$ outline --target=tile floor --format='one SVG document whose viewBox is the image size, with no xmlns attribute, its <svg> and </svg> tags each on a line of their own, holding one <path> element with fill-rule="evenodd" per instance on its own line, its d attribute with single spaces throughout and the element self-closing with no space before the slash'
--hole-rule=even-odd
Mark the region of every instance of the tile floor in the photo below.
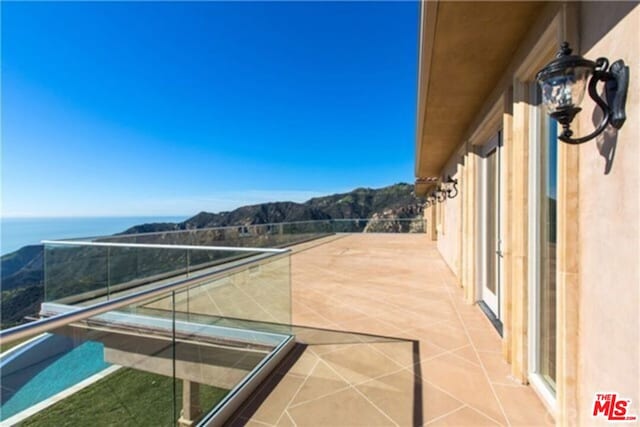
<svg viewBox="0 0 640 427">
<path fill-rule="evenodd" d="M 289 368 L 284 367 L 268 381 L 231 423 L 255 426 L 274 425 L 327 426 L 386 425 L 442 425 L 451 426 L 474 425 L 553 425 L 553 421 L 531 388 L 519 384 L 509 376 L 509 369 L 500 352 L 500 337 L 478 307 L 464 304 L 461 289 L 432 242 L 423 234 L 353 234 L 295 253 L 292 257 L 293 324 L 395 338 L 378 338 L 368 335 L 348 343 L 334 344 L 310 339 L 297 359 L 292 354 Z"/>
</svg>

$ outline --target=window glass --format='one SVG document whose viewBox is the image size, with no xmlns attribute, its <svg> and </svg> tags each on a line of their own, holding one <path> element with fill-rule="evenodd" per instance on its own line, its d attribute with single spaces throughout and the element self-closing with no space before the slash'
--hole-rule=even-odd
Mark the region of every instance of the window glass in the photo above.
<svg viewBox="0 0 640 427">
<path fill-rule="evenodd" d="M 553 389 L 555 390 L 556 374 L 556 244 L 557 224 L 556 220 L 557 206 L 557 165 L 558 136 L 557 122 L 549 117 L 545 112 L 541 111 L 542 130 L 540 141 L 541 166 L 540 171 L 539 229 L 540 267 L 539 275 L 540 281 L 538 290 L 539 306 L 539 329 L 538 340 L 539 358 L 538 362 L 539 372 L 546 380 Z"/>
</svg>

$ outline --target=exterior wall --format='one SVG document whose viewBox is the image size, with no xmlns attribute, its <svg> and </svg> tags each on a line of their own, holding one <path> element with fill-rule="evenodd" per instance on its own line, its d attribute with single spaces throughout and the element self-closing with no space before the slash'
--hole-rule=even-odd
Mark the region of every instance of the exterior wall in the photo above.
<svg viewBox="0 0 640 427">
<path fill-rule="evenodd" d="M 611 62 L 622 58 L 630 68 L 631 78 L 627 102 L 627 121 L 619 132 L 611 131 L 579 147 L 579 208 L 578 219 L 580 232 L 579 257 L 579 323 L 578 340 L 579 362 L 577 375 L 578 425 L 593 424 L 591 414 L 595 393 L 606 391 L 615 392 L 633 401 L 632 414 L 640 416 L 640 168 L 640 19 L 640 5 L 629 3 L 588 2 L 581 5 L 580 16 L 581 40 L 581 53 L 588 58 L 607 57 Z M 592 115 L 595 109 L 590 99 L 585 99 L 584 110 L 578 117 L 579 135 L 590 132 L 599 116 Z"/>
<path fill-rule="evenodd" d="M 459 193 L 455 198 L 446 200 L 440 203 L 438 207 L 441 211 L 438 227 L 440 231 L 438 241 L 438 248 L 444 259 L 459 281 L 461 280 L 461 248 L 462 218 L 462 198 Z M 460 181 L 459 165 L 456 161 L 444 170 L 443 175 L 445 179 L 449 174 Z M 454 159 L 457 160 L 458 156 Z"/>
<path fill-rule="evenodd" d="M 464 290 L 465 303 L 472 304 L 476 302 L 476 260 L 475 251 L 477 238 L 476 225 L 477 225 L 476 216 L 477 209 L 476 202 L 476 193 L 477 187 L 475 179 L 478 160 L 476 155 L 472 151 L 468 151 L 465 156 L 462 177 L 461 188 L 463 227 L 463 234 L 461 243 L 462 249 L 462 264 L 463 268 L 462 277 L 462 283 Z"/>
<path fill-rule="evenodd" d="M 463 165 L 457 165 L 460 154 L 450 159 L 460 179 L 460 196 L 437 206 L 444 215 L 430 213 L 439 222 L 438 248 L 465 288 L 465 301 L 475 303 L 478 295 L 474 267 L 477 241 L 475 178 L 476 157 L 472 146 L 484 137 L 473 137 L 494 131 L 488 118 L 502 98 L 500 116 L 504 133 L 503 218 L 505 231 L 503 306 L 503 353 L 512 366 L 512 375 L 524 383 L 529 382 L 529 315 L 528 158 L 530 139 L 529 117 L 531 109 L 527 84 L 533 81 L 536 71 L 552 58 L 560 41 L 569 40 L 577 52 L 590 59 L 604 56 L 613 61 L 622 58 L 630 67 L 631 79 L 627 102 L 627 122 L 618 133 L 608 130 L 603 136 L 577 147 L 559 142 L 558 165 L 557 342 L 557 388 L 556 421 L 561 425 L 593 425 L 600 421 L 592 416 L 595 393 L 616 392 L 633 402 L 630 414 L 640 416 L 640 167 L 640 32 L 640 7 L 638 3 L 584 2 L 550 4 L 519 48 L 494 91 L 478 114 L 478 118 L 468 133 Z M 586 94 L 582 112 L 574 122 L 574 132 L 579 136 L 592 132 L 599 119 L 597 110 Z M 450 173 L 445 167 L 441 175 Z"/>
<path fill-rule="evenodd" d="M 431 204 L 423 210 L 423 217 L 426 222 L 426 230 L 427 238 L 434 241 L 438 239 L 437 230 L 437 225 L 436 206 Z"/>
</svg>

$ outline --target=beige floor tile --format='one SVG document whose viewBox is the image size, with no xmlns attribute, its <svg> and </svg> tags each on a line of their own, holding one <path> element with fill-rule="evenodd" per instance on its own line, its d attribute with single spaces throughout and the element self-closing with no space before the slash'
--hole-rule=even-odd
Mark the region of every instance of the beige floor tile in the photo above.
<svg viewBox="0 0 640 427">
<path fill-rule="evenodd" d="M 467 362 L 449 354 L 445 354 L 422 363 L 422 377 L 425 381 L 446 392 L 472 407 L 501 423 L 505 422 L 504 416 L 496 398 L 486 377 L 481 370 Z"/>
<path fill-rule="evenodd" d="M 414 343 L 411 341 L 398 341 L 394 342 L 372 343 L 368 345 L 375 350 L 383 354 L 395 362 L 398 366 L 403 367 L 411 366 L 414 362 Z"/>
<path fill-rule="evenodd" d="M 497 426 L 501 425 L 468 407 L 464 407 L 455 411 L 448 415 L 438 419 L 428 424 L 428 426 L 447 426 L 456 427 L 471 426 L 475 427 L 486 426 Z"/>
<path fill-rule="evenodd" d="M 318 362 L 318 358 L 314 352 L 312 352 L 308 347 L 296 361 L 292 367 L 286 370 L 284 369 L 279 369 L 278 373 L 298 376 L 305 377 L 309 374 L 314 367 L 317 362 Z"/>
<path fill-rule="evenodd" d="M 296 425 L 291 417 L 288 413 L 288 411 L 285 411 L 285 412 L 280 419 L 276 425 L 279 427 L 295 427 L 295 424 Z"/>
<path fill-rule="evenodd" d="M 448 322 L 435 324 L 409 330 L 409 333 L 414 333 L 417 339 L 429 342 L 437 346 L 447 350 L 453 350 L 470 344 L 470 342 L 466 332 L 461 328 Z"/>
<path fill-rule="evenodd" d="M 488 352 L 480 351 L 478 354 L 481 362 L 491 382 L 498 383 L 502 383 L 510 385 L 519 385 L 519 383 L 515 381 L 511 375 L 511 367 L 505 360 L 501 353 L 495 352 Z"/>
<path fill-rule="evenodd" d="M 377 351 L 368 344 L 360 344 L 351 346 L 347 349 L 338 350 L 321 356 L 322 360 L 342 377 L 352 384 L 358 384 L 368 380 L 400 370 L 403 367 L 382 353 Z"/>
<path fill-rule="evenodd" d="M 351 343 L 347 344 L 335 344 L 313 345 L 308 347 L 314 353 L 319 356 L 339 350 L 345 349 L 358 344 L 359 343 Z"/>
<path fill-rule="evenodd" d="M 401 328 L 399 328 L 390 323 L 381 321 L 371 317 L 366 317 L 361 319 L 339 322 L 335 322 L 339 327 L 346 331 L 364 333 L 378 335 L 385 337 L 396 337 L 401 332 Z"/>
<path fill-rule="evenodd" d="M 422 410 L 423 416 L 423 422 L 427 423 L 461 407 L 464 405 L 461 401 L 437 388 L 427 383 L 422 383 L 422 400 L 423 406 Z"/>
<path fill-rule="evenodd" d="M 452 354 L 465 360 L 471 363 L 479 368 L 481 367 L 480 361 L 472 345 L 467 346 L 452 352 Z"/>
<path fill-rule="evenodd" d="M 291 402 L 290 406 L 293 407 L 301 403 L 314 400 L 324 396 L 329 395 L 350 387 L 350 384 L 342 378 L 324 362 L 320 361 L 313 370 Z"/>
<path fill-rule="evenodd" d="M 286 375 L 271 392 L 254 414 L 252 420 L 270 424 L 276 424 L 281 417 L 283 413 L 287 408 L 290 402 L 302 384 L 305 379 L 289 375 Z"/>
<path fill-rule="evenodd" d="M 431 359 L 431 358 L 439 356 L 446 353 L 450 351 L 442 347 L 436 345 L 428 341 L 422 340 L 419 343 L 419 353 L 417 357 L 419 361 L 426 360 Z"/>
<path fill-rule="evenodd" d="M 393 309 L 391 310 L 387 310 L 383 313 L 376 313 L 375 318 L 384 321 L 391 323 L 396 327 L 400 329 L 406 330 L 423 327 L 437 323 L 440 323 L 442 320 L 446 320 L 441 314 L 425 311 L 421 313 L 405 309 Z"/>
<path fill-rule="evenodd" d="M 301 314 L 294 312 L 292 318 L 292 323 L 295 325 L 324 328 L 337 328 L 337 325 L 314 311 L 308 311 Z"/>
<path fill-rule="evenodd" d="M 473 344 L 478 351 L 488 351 L 501 352 L 501 340 L 500 336 L 496 330 L 492 328 L 484 328 L 480 329 L 469 329 L 468 332 L 471 340 Z"/>
<path fill-rule="evenodd" d="M 416 402 L 415 389 L 416 377 L 408 371 L 400 371 L 356 386 L 365 396 L 397 423 L 401 425 L 412 425 L 414 420 L 414 414 L 416 404 L 422 405 L 422 401 Z"/>
<path fill-rule="evenodd" d="M 526 386 L 510 386 L 494 385 L 495 390 L 504 408 L 511 425 L 516 426 L 551 426 L 555 425 L 554 420 L 537 397 L 532 389 Z"/>
<path fill-rule="evenodd" d="M 290 408 L 289 412 L 294 422 L 299 426 L 331 426 L 335 427 L 346 426 L 385 426 L 392 425 L 391 420 L 379 410 L 369 401 L 353 388 L 349 388 L 339 392 Z"/>
<path fill-rule="evenodd" d="M 457 307 L 456 309 L 462 321 L 467 329 L 476 329 L 480 328 L 482 329 L 494 327 L 490 323 L 488 319 L 485 314 L 483 314 L 477 306 L 466 306 L 464 307 Z"/>
<path fill-rule="evenodd" d="M 274 402 L 271 414 L 265 408 L 254 421 L 273 421 L 276 414 L 282 415 L 279 425 L 343 426 L 364 425 L 413 425 L 421 413 L 422 422 L 432 422 L 436 425 L 485 425 L 506 424 L 505 412 L 512 425 L 531 425 L 547 414 L 530 387 L 513 385 L 508 376 L 509 366 L 502 358 L 500 338 L 479 308 L 464 302 L 463 291 L 431 241 L 420 235 L 353 234 L 295 254 L 292 258 L 292 285 L 291 290 L 293 323 L 321 328 L 407 338 L 418 341 L 420 364 L 413 365 L 413 342 L 390 342 L 346 345 L 344 341 L 374 340 L 347 334 L 334 336 L 319 332 L 302 334 L 310 340 L 317 340 L 324 345 L 310 345 L 291 370 L 291 377 L 303 382 L 288 406 L 290 418 L 284 411 L 282 402 L 294 384 L 284 382 L 282 392 L 269 397 Z M 273 297 L 268 309 L 281 310 L 278 299 Z M 416 374 L 422 387 L 416 387 Z M 360 382 L 354 388 L 349 381 Z M 303 375 L 313 368 L 308 378 Z"/>
</svg>

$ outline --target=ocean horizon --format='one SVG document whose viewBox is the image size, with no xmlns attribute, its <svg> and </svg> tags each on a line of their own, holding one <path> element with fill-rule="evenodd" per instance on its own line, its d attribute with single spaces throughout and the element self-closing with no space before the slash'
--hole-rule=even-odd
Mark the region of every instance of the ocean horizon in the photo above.
<svg viewBox="0 0 640 427">
<path fill-rule="evenodd" d="M 49 240 L 71 238 L 104 236 L 122 232 L 133 226 L 153 222 L 180 222 L 186 220 L 189 216 L 118 216 L 114 217 L 107 216 L 103 217 L 4 217 L 0 219 L 0 254 L 4 255 L 15 251 L 27 245 L 39 244 L 42 240 Z"/>
</svg>

